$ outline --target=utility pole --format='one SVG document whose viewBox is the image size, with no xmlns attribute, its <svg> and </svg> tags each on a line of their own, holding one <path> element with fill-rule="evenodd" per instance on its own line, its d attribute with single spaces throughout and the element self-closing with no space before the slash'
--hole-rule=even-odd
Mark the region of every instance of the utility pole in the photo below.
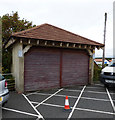
<svg viewBox="0 0 115 120">
<path fill-rule="evenodd" d="M 104 68 L 104 64 L 105 56 L 105 43 L 106 31 L 106 27 L 107 17 L 107 13 L 105 13 L 105 17 L 104 28 L 104 40 L 103 45 L 104 43 L 103 52 L 102 64 L 102 68 Z"/>
</svg>

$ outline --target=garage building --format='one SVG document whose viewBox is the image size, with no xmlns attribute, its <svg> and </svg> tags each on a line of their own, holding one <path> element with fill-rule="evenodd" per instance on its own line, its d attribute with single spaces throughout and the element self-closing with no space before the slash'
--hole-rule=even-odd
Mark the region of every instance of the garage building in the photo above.
<svg viewBox="0 0 115 120">
<path fill-rule="evenodd" d="M 12 47 L 12 71 L 13 75 L 16 79 L 15 81 L 16 87 L 15 85 L 17 92 L 31 91 L 56 88 L 69 86 L 78 85 L 85 85 L 90 84 L 94 81 L 92 81 L 93 77 L 93 56 L 95 48 L 101 49 L 104 45 L 100 43 L 93 41 L 83 37 L 62 29 L 49 24 L 43 24 L 23 31 L 12 34 L 9 41 L 6 45 L 6 48 L 10 47 L 11 49 Z"/>
</svg>

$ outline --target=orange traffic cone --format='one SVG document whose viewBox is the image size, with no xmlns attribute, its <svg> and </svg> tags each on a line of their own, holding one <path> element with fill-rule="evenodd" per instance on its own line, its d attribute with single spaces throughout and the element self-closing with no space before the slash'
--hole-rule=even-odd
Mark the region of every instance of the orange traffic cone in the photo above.
<svg viewBox="0 0 115 120">
<path fill-rule="evenodd" d="M 70 110 L 68 97 L 67 95 L 65 101 L 65 105 L 64 109 L 66 110 Z"/>
</svg>

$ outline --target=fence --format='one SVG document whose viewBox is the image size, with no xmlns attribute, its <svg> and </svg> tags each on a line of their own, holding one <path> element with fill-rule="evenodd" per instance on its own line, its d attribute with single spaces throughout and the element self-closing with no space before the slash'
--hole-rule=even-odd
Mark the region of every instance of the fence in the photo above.
<svg viewBox="0 0 115 120">
<path fill-rule="evenodd" d="M 2 74 L 6 80 L 7 82 L 7 86 L 9 90 L 15 90 L 15 79 L 12 75 L 12 73 L 4 73 L 6 74 Z"/>
</svg>

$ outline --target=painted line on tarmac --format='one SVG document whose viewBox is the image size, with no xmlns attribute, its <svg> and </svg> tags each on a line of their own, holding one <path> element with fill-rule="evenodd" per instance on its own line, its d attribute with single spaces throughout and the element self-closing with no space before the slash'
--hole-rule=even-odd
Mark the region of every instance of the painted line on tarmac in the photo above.
<svg viewBox="0 0 115 120">
<path fill-rule="evenodd" d="M 45 95 L 43 96 L 49 95 L 53 95 L 51 94 L 45 93 L 47 94 L 43 93 L 36 93 L 33 95 Z M 63 95 L 57 94 L 53 96 L 60 97 L 66 97 L 66 95 Z M 73 98 L 77 98 L 79 97 L 73 96 L 69 96 L 68 97 Z"/>
<path fill-rule="evenodd" d="M 60 89 L 56 92 L 51 95 L 45 99 L 37 105 L 34 107 L 36 108 L 45 102 L 52 97 L 58 93 L 63 90 L 63 89 L 64 88 Z"/>
<path fill-rule="evenodd" d="M 74 111 L 82 95 L 86 87 L 87 86 L 84 86 L 78 98 L 73 107 L 71 112 L 68 117 L 67 120 L 71 120 L 69 119 L 71 118 Z"/>
<path fill-rule="evenodd" d="M 81 90 L 75 90 L 69 89 L 65 89 L 62 91 L 66 91 L 75 92 L 81 92 Z"/>
<path fill-rule="evenodd" d="M 38 92 L 31 92 L 33 93 L 29 93 L 24 96 L 26 96 L 33 95 L 31 94 L 36 94 Z"/>
<path fill-rule="evenodd" d="M 8 108 L 2 107 L 2 109 L 14 112 L 27 115 L 38 117 L 38 115 L 30 113 L 17 110 Z"/>
<path fill-rule="evenodd" d="M 115 113 L 108 112 L 97 110 L 90 109 L 82 108 L 75 108 L 75 110 L 78 110 L 90 112 L 98 113 L 111 115 L 115 115 Z M 47 103 L 43 103 L 42 105 L 54 107 L 64 108 L 64 106 L 60 105 L 51 104 Z M 31 101 L 31 103 L 35 104 L 39 104 L 40 103 Z M 72 109 L 74 107 L 69 107 Z"/>
<path fill-rule="evenodd" d="M 102 92 L 92 91 L 85 90 L 84 93 L 87 92 L 91 93 L 104 94 L 108 94 L 106 92 Z M 82 90 L 76 90 L 64 89 L 64 91 L 67 91 L 78 92 Z"/>
<path fill-rule="evenodd" d="M 44 120 L 43 116 L 39 113 L 41 112 L 38 112 L 38 111 L 30 101 L 24 94 L 22 94 L 24 97 L 28 102 L 38 115 L 38 118 L 42 118 Z"/>
<path fill-rule="evenodd" d="M 85 90 L 87 91 L 83 91 L 86 92 L 99 94 L 108 94 L 106 92 L 102 92 L 96 91 L 91 91 Z"/>
<path fill-rule="evenodd" d="M 53 94 L 45 93 L 34 93 L 34 95 L 41 95 L 48 96 L 46 95 L 51 95 Z M 66 97 L 66 95 L 57 95 L 59 94 L 53 96 L 62 97 Z M 78 98 L 74 96 L 73 96 L 69 96 L 67 97 Z"/>
<path fill-rule="evenodd" d="M 111 95 L 115 95 L 115 93 L 109 92 Z"/>
<path fill-rule="evenodd" d="M 35 93 L 31 93 L 25 96 L 36 95 L 51 95 L 53 94 L 45 93 L 33 92 Z"/>
<path fill-rule="evenodd" d="M 115 113 L 115 107 L 113 101 L 109 92 L 107 88 L 106 89 L 107 93 L 109 98 L 114 111 Z"/>
<path fill-rule="evenodd" d="M 104 85 L 100 84 L 95 84 L 93 85 L 104 87 Z"/>
<path fill-rule="evenodd" d="M 85 97 L 81 97 L 81 99 L 85 99 L 98 101 L 109 102 L 111 100 L 107 99 L 101 99 L 95 98 Z"/>
<path fill-rule="evenodd" d="M 115 113 L 108 112 L 96 110 L 89 109 L 83 108 L 75 108 L 76 110 L 80 110 L 90 112 L 102 113 L 103 114 L 115 115 Z"/>
<path fill-rule="evenodd" d="M 100 88 L 100 86 L 87 86 L 87 88 Z"/>
<path fill-rule="evenodd" d="M 92 91 L 90 90 L 91 91 L 87 90 L 86 90 L 85 89 L 84 94 L 85 92 L 94 93 L 107 94 L 107 92 Z M 73 90 L 75 89 L 71 90 L 73 89 L 68 89 L 64 88 L 63 91 L 69 91 L 76 92 L 80 92 L 82 90 Z M 37 94 L 39 92 L 34 92 L 26 94 L 26 96 L 33 95 L 33 94 Z M 111 95 L 115 94 L 115 93 L 110 92 Z"/>
<path fill-rule="evenodd" d="M 107 99 L 101 99 L 95 98 L 91 97 L 93 98 L 87 97 L 81 97 L 81 99 L 85 99 L 98 101 L 109 102 L 111 100 Z M 36 94 L 39 95 L 45 95 L 43 96 L 49 95 L 53 95 L 51 94 L 50 94 L 46 93 L 48 94 L 42 93 L 34 93 L 35 96 Z M 60 97 L 66 97 L 66 95 L 62 95 L 58 94 L 53 96 Z M 73 96 L 67 96 L 70 98 L 75 98 L 75 99 L 79 97 Z M 114 101 L 114 100 L 113 99 L 113 101 Z"/>
<path fill-rule="evenodd" d="M 44 105 L 56 107 L 59 107 L 64 108 L 64 106 L 52 104 L 46 103 L 41 104 Z M 35 104 L 39 104 L 39 102 L 35 102 L 31 101 L 31 103 Z"/>
<path fill-rule="evenodd" d="M 107 92 L 94 91 L 90 90 L 85 90 L 87 91 L 83 91 L 86 92 L 96 93 L 103 94 L 107 94 Z M 110 94 L 115 94 L 115 93 L 111 93 L 110 91 Z"/>
</svg>

